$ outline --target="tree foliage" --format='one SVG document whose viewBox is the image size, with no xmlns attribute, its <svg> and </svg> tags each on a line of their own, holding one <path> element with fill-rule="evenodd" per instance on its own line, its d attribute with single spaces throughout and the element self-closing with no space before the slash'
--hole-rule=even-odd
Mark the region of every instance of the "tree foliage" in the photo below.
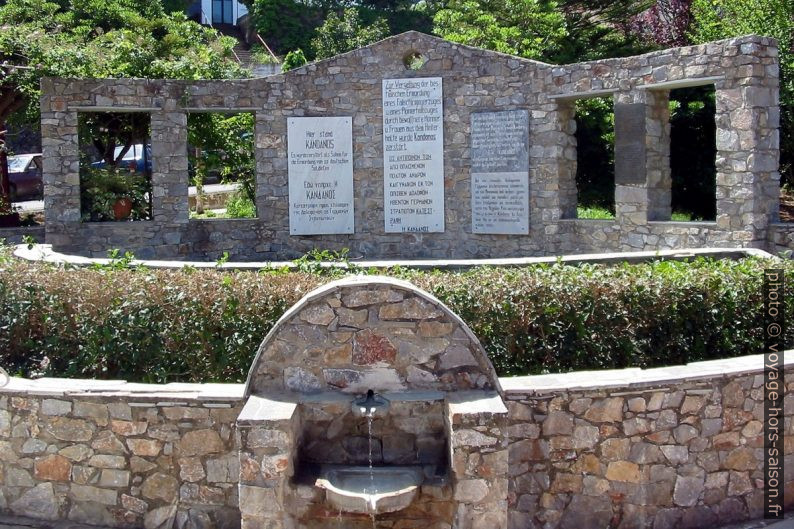
<svg viewBox="0 0 794 529">
<path fill-rule="evenodd" d="M 715 163 L 716 151 L 715 94 L 712 86 L 676 89 L 670 92 L 670 142 L 670 164 L 672 184 L 672 202 L 675 210 L 691 214 L 695 219 L 716 220 L 716 168 Z"/>
<path fill-rule="evenodd" d="M 576 178 L 578 192 L 578 203 L 588 207 L 597 207 L 606 209 L 614 214 L 614 120 L 613 103 L 611 98 L 594 98 L 577 101 L 576 106 L 577 171 Z"/>
<path fill-rule="evenodd" d="M 556 9 L 556 3 L 547 0 L 452 0 L 434 15 L 434 30 L 440 37 L 456 42 L 532 59 L 542 59 L 552 50 L 558 48 L 558 43 L 568 35 L 562 13 Z"/>
<path fill-rule="evenodd" d="M 298 0 L 253 0 L 250 4 L 250 14 L 253 25 L 260 34 L 266 36 L 268 43 L 277 54 L 283 55 L 295 50 L 310 50 L 310 44 L 316 28 L 323 23 L 325 13 L 321 6 Z"/>
<path fill-rule="evenodd" d="M 10 0 L 0 7 L 0 62 L 21 67 L 4 69 L 0 77 L 0 122 L 11 117 L 36 121 L 38 117 L 39 80 L 45 76 L 88 78 L 110 78 L 121 77 L 199 79 L 240 77 L 244 73 L 232 57 L 233 39 L 220 36 L 214 31 L 187 20 L 182 13 L 167 14 L 159 0 Z"/>
<path fill-rule="evenodd" d="M 637 0 L 595 1 L 567 0 L 449 0 L 434 16 L 434 32 L 438 35 L 452 41 L 552 63 L 564 63 L 627 55 L 643 49 L 636 38 L 631 34 L 621 30 L 620 24 L 636 13 L 640 12 L 648 4 Z"/>
<path fill-rule="evenodd" d="M 682 46 L 690 43 L 688 32 L 692 19 L 691 8 L 692 0 L 657 0 L 653 6 L 628 21 L 627 28 L 633 33 L 639 36 L 642 40 L 662 46 Z"/>
<path fill-rule="evenodd" d="M 308 62 L 306 57 L 301 48 L 291 51 L 286 55 L 281 67 L 282 73 L 299 67 L 304 65 Z"/>
<path fill-rule="evenodd" d="M 196 176 L 202 179 L 210 172 L 217 171 L 224 181 L 235 181 L 240 183 L 244 192 L 251 202 L 255 202 L 254 120 L 253 113 L 243 113 L 228 115 L 217 113 L 191 113 L 188 118 L 188 144 L 194 148 L 189 150 L 188 157 L 196 172 Z"/>
<path fill-rule="evenodd" d="M 333 12 L 330 13 L 323 24 L 317 29 L 316 36 L 312 39 L 311 43 L 316 59 L 328 58 L 372 43 L 389 36 L 389 28 L 384 18 L 377 18 L 372 24 L 364 25 L 361 17 L 356 9 L 348 8 L 343 11 L 342 17 Z"/>
<path fill-rule="evenodd" d="M 436 8 L 434 1 L 396 0 L 247 0 L 253 24 L 261 35 L 266 35 L 275 52 L 281 56 L 301 48 L 309 60 L 331 56 L 331 50 L 340 49 L 344 51 L 368 44 L 386 36 L 412 30 L 427 32 L 432 31 L 432 16 Z"/>
<path fill-rule="evenodd" d="M 794 0 L 694 0 L 692 6 L 693 22 L 690 32 L 692 40 L 698 43 L 750 34 L 757 34 L 776 38 L 779 44 L 781 119 L 781 181 L 794 186 L 794 95 Z"/>
</svg>

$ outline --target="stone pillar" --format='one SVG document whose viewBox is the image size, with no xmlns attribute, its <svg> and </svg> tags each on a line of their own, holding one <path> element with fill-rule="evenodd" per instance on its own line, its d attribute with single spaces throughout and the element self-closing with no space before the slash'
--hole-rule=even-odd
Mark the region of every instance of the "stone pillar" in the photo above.
<svg viewBox="0 0 794 529">
<path fill-rule="evenodd" d="M 293 464 L 296 458 L 297 440 L 295 433 L 300 431 L 300 418 L 297 404 L 273 401 L 251 395 L 238 418 L 237 425 L 240 437 L 240 455 L 239 505 L 241 516 L 241 529 L 291 529 L 291 510 L 287 508 L 285 498 L 288 488 L 288 482 L 294 472 Z"/>
<path fill-rule="evenodd" d="M 671 220 L 671 192 L 672 184 L 670 164 L 670 126 L 669 91 L 663 90 L 646 90 L 645 95 L 645 136 L 646 168 L 646 183 L 648 191 L 648 208 L 647 221 L 660 221 Z"/>
<path fill-rule="evenodd" d="M 451 450 L 453 499 L 458 503 L 452 529 L 507 529 L 508 459 L 507 408 L 497 394 L 481 394 L 474 398 L 470 392 L 460 394 L 452 393 L 448 395 L 446 417 Z"/>
<path fill-rule="evenodd" d="M 81 218 L 79 160 L 78 115 L 76 111 L 69 110 L 68 104 L 74 101 L 75 96 L 63 94 L 63 84 L 54 79 L 46 78 L 41 81 L 42 94 L 41 99 L 41 120 L 43 167 L 43 194 L 46 217 L 45 229 L 47 242 L 55 247 L 69 242 L 70 237 L 64 233 L 68 223 L 79 222 Z"/>
<path fill-rule="evenodd" d="M 730 231 L 729 242 L 731 246 L 766 247 L 767 229 L 770 222 L 776 222 L 779 217 L 779 83 L 777 59 L 778 51 L 772 39 L 760 37 L 745 37 L 734 41 L 726 50 L 726 55 L 734 57 L 735 68 L 729 71 L 735 75 L 716 83 L 717 209 L 717 226 Z"/>
<path fill-rule="evenodd" d="M 286 127 L 287 119 L 279 113 L 273 107 L 265 111 L 260 111 L 255 114 L 256 204 L 257 216 L 263 224 L 274 230 L 284 229 L 288 233 L 289 228 L 288 187 L 288 156 L 286 144 L 287 129 Z"/>
<path fill-rule="evenodd" d="M 646 116 L 645 91 L 635 91 L 616 93 L 614 101 L 614 126 L 615 140 L 614 144 L 615 168 L 615 201 L 616 219 L 624 232 L 632 232 L 636 227 L 647 224 L 649 204 L 647 181 Z M 643 245 L 638 241 L 627 240 L 629 247 L 641 249 Z"/>
<path fill-rule="evenodd" d="M 152 214 L 154 220 L 160 223 L 187 223 L 189 218 L 188 191 L 189 182 L 187 156 L 187 116 L 186 112 L 167 111 L 151 113 L 152 163 Z M 179 244 L 179 232 L 169 234 L 163 234 L 166 244 Z"/>
<path fill-rule="evenodd" d="M 532 110 L 530 122 L 530 186 L 531 208 L 531 229 L 545 230 L 545 235 L 550 235 L 548 228 L 556 228 L 557 221 L 561 218 L 575 218 L 577 201 L 576 172 L 575 103 L 571 100 L 558 100 L 542 106 L 540 110 Z"/>
</svg>

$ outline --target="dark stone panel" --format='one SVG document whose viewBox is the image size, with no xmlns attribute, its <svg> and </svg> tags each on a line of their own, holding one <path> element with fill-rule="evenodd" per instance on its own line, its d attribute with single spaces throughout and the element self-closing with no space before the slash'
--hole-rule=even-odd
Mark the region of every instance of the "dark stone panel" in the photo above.
<svg viewBox="0 0 794 529">
<path fill-rule="evenodd" d="M 614 108 L 615 128 L 615 181 L 616 185 L 644 184 L 646 179 L 645 114 L 645 104 L 627 104 L 617 103 Z"/>
</svg>

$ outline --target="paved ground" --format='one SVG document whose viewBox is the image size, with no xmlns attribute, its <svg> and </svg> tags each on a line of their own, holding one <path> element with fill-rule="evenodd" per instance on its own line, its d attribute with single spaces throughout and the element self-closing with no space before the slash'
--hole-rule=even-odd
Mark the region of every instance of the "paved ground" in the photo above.
<svg viewBox="0 0 794 529">
<path fill-rule="evenodd" d="M 0 516 L 0 529 L 97 529 L 97 527 L 66 521 L 53 522 L 32 520 L 24 518 L 7 516 Z M 703 529 L 794 529 L 794 512 L 786 514 L 786 520 L 781 522 L 767 521 L 762 520 L 729 525 L 718 528 L 712 527 Z"/>
</svg>

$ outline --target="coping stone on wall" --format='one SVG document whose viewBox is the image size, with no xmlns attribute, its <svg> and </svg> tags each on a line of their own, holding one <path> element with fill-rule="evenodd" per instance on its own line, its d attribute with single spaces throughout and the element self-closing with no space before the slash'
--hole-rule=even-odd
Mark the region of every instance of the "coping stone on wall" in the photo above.
<svg viewBox="0 0 794 529">
<path fill-rule="evenodd" d="M 690 363 L 686 365 L 645 369 L 635 368 L 509 377 L 499 377 L 502 388 L 508 396 L 513 393 L 525 395 L 529 393 L 540 394 L 564 390 L 578 390 L 608 388 L 636 388 L 675 382 L 734 377 L 740 375 L 764 372 L 763 355 L 751 355 L 731 358 Z M 131 398 L 149 400 L 178 397 L 183 400 L 242 402 L 245 384 L 199 383 L 146 384 L 114 380 L 70 379 L 54 378 L 28 379 L 13 376 L 8 385 L 0 389 L 0 394 L 23 394 L 36 397 L 49 396 Z M 786 350 L 784 354 L 784 370 L 794 368 L 794 350 Z"/>
<path fill-rule="evenodd" d="M 559 262 L 574 265 L 584 263 L 610 264 L 615 263 L 637 263 L 664 260 L 680 260 L 698 257 L 708 257 L 714 259 L 738 259 L 748 257 L 772 259 L 773 255 L 763 250 L 754 248 L 684 248 L 674 250 L 594 253 L 574 254 L 559 256 L 502 258 L 498 259 L 434 259 L 412 260 L 365 260 L 352 262 L 357 267 L 383 269 L 401 266 L 417 269 L 465 269 L 479 266 L 514 267 L 538 264 L 553 264 Z M 181 268 L 185 267 L 239 270 L 257 270 L 269 268 L 298 268 L 293 261 L 241 262 L 229 261 L 221 264 L 203 261 L 160 260 L 136 259 L 131 262 L 131 266 L 142 266 L 150 268 Z M 109 264 L 111 260 L 107 258 L 86 257 L 53 251 L 51 245 L 40 244 L 30 248 L 26 245 L 18 245 L 14 251 L 15 256 L 28 261 L 79 266 L 88 266 Z M 346 267 L 345 263 L 323 262 L 320 266 L 335 267 Z M 612 223 L 608 220 L 595 220 L 587 222 L 600 223 Z"/>
</svg>

